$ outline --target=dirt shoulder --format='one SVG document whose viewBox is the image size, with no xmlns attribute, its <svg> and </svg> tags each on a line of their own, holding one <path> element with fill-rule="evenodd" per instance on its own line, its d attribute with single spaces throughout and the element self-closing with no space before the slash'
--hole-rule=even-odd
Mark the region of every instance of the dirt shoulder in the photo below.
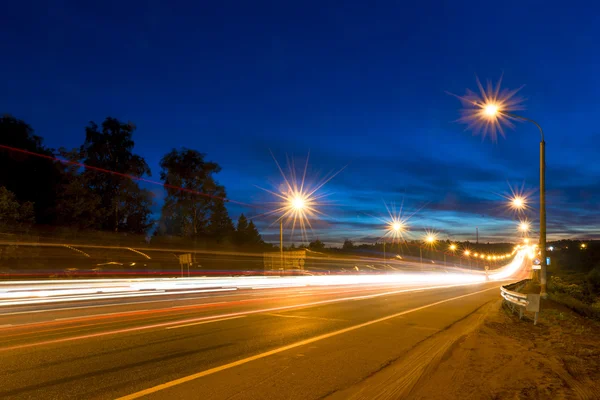
<svg viewBox="0 0 600 400">
<path fill-rule="evenodd" d="M 538 325 L 534 326 L 530 319 L 521 321 L 498 303 L 493 312 L 488 313 L 482 325 L 471 334 L 466 336 L 435 369 L 429 377 L 420 381 L 411 394 L 410 399 L 446 399 L 450 398 L 473 399 L 600 399 L 600 324 L 581 317 L 562 305 L 545 300 Z"/>
<path fill-rule="evenodd" d="M 361 382 L 329 397 L 331 398 L 360 399 L 594 399 L 600 399 L 600 323 L 579 316 L 562 305 L 549 300 L 543 302 L 539 321 L 536 327 L 530 319 L 519 320 L 517 314 L 511 314 L 499 301 L 491 303 L 474 314 L 419 344 L 404 357 Z"/>
</svg>

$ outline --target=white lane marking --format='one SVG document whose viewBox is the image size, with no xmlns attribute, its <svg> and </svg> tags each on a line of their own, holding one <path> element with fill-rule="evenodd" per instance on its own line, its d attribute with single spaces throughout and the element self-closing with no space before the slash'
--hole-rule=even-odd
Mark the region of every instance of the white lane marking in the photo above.
<svg viewBox="0 0 600 400">
<path fill-rule="evenodd" d="M 273 313 L 266 313 L 265 315 L 273 316 L 275 317 L 292 318 L 317 320 L 334 321 L 346 321 L 348 320 L 332 318 L 316 317 L 307 316 L 289 315 Z"/>
<path fill-rule="evenodd" d="M 57 318 L 53 320 L 55 321 L 59 321 L 68 320 L 79 319 L 83 318 L 80 316 L 73 316 L 75 317 L 71 317 Z M 118 314 L 122 314 L 122 312 L 115 312 L 111 313 L 95 314 L 94 313 L 93 317 L 100 316 L 113 315 Z M 147 309 L 143 309 L 145 310 L 135 310 L 140 312 L 147 311 L 151 311 Z"/>
<path fill-rule="evenodd" d="M 243 318 L 247 317 L 245 315 L 239 316 L 224 318 L 218 319 L 193 323 L 168 327 L 167 326 L 166 330 L 175 329 L 192 326 L 211 323 L 242 318 Z"/>
<path fill-rule="evenodd" d="M 356 325 L 300 341 L 249 357 L 217 367 L 203 371 L 140 391 L 119 398 L 116 400 L 132 400 L 191 381 L 206 376 L 260 359 L 292 349 L 346 333 L 381 322 L 414 312 L 455 300 L 492 290 L 498 290 L 498 286 L 439 301 L 397 313 Z"/>
</svg>

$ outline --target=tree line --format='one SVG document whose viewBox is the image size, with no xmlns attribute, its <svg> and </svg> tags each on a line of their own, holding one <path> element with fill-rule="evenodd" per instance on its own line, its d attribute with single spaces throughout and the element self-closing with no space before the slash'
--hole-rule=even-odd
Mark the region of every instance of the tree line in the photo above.
<svg viewBox="0 0 600 400">
<path fill-rule="evenodd" d="M 151 209 L 155 202 L 152 192 L 140 186 L 138 180 L 151 177 L 151 170 L 144 158 L 135 152 L 133 136 L 136 126 L 108 116 L 101 125 L 91 122 L 85 127 L 83 143 L 75 149 L 54 149 L 46 147 L 41 136 L 36 135 L 28 124 L 9 115 L 0 118 L 0 224 L 6 227 L 31 226 L 32 224 L 62 226 L 80 229 L 183 237 L 223 245 L 260 246 L 264 243 L 255 225 L 242 214 L 235 226 L 226 209 L 227 197 L 225 187 L 219 184 L 214 176 L 222 170 L 217 163 L 206 160 L 206 155 L 196 150 L 185 148 L 173 149 L 163 156 L 160 162 L 160 176 L 166 195 L 159 218 L 153 221 Z"/>
</svg>

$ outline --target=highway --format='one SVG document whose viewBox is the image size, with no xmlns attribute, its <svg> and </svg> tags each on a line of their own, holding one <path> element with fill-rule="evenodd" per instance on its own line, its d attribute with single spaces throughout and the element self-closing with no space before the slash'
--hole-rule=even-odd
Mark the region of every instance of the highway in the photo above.
<svg viewBox="0 0 600 400">
<path fill-rule="evenodd" d="M 522 250 L 510 264 L 490 279 L 466 274 L 462 281 L 435 274 L 421 280 L 398 278 L 394 275 L 359 276 L 353 280 L 345 276 L 337 282 L 335 276 L 317 277 L 271 278 L 269 285 L 239 284 L 255 278 L 241 278 L 184 291 L 141 292 L 136 298 L 121 290 L 108 296 L 72 299 L 69 293 L 60 294 L 57 302 L 24 304 L 13 295 L 9 300 L 7 288 L 24 284 L 4 285 L 4 302 L 0 309 L 0 398 L 87 399 L 136 398 L 177 399 L 317 399 L 343 393 L 395 360 L 401 359 L 416 346 L 500 298 L 498 288 L 504 281 L 518 279 L 527 273 L 528 260 Z M 30 283 L 31 291 L 39 290 L 39 283 Z M 47 291 L 36 298 L 53 298 Z M 106 287 L 115 280 L 97 284 Z"/>
</svg>

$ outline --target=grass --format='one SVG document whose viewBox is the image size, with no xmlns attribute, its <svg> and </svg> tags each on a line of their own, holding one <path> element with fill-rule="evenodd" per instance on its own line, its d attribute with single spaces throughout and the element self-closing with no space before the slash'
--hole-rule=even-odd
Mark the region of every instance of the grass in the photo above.
<svg viewBox="0 0 600 400">
<path fill-rule="evenodd" d="M 563 305 L 577 313 L 585 317 L 594 319 L 600 321 L 600 309 L 593 306 L 571 296 L 569 294 L 557 292 L 549 292 L 549 298 L 554 301 Z"/>
</svg>

